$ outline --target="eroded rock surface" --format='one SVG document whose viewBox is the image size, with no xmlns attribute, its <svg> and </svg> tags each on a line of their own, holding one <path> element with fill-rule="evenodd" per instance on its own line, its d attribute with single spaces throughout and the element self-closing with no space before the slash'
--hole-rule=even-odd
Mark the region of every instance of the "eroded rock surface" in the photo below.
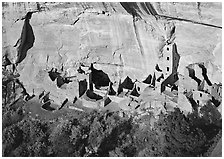
<svg viewBox="0 0 224 159">
<path fill-rule="evenodd" d="M 24 22 L 20 19 L 30 11 L 35 11 L 32 16 L 29 23 L 33 30 L 35 41 L 32 48 L 29 49 L 26 56 L 16 68 L 20 76 L 19 78 L 30 95 L 34 92 L 38 96 L 44 89 L 46 92 L 50 91 L 50 97 L 57 104 L 62 104 L 65 99 L 72 101 L 78 94 L 78 81 L 84 80 L 87 75 L 79 73 L 79 67 L 88 68 L 92 62 L 97 69 L 106 72 L 112 82 L 119 82 L 119 79 L 125 79 L 127 76 L 134 80 L 142 81 L 154 73 L 154 69 L 161 55 L 161 51 L 166 44 L 175 41 L 180 58 L 178 73 L 184 75 L 184 71 L 187 66 L 193 63 L 203 63 L 207 70 L 206 74 L 212 83 L 216 83 L 221 82 L 221 58 L 222 54 L 221 35 L 221 3 L 132 3 L 46 3 L 3 3 L 3 8 L 2 12 L 3 16 L 3 39 L 2 43 L 3 53 L 11 63 L 15 63 L 18 59 L 16 48 L 14 46 L 21 34 Z M 58 87 L 57 82 L 50 79 L 48 72 L 53 69 L 57 69 L 60 74 L 60 79 L 68 78 L 79 77 L 75 81 L 66 83 Z M 88 69 L 84 70 L 88 73 Z"/>
</svg>

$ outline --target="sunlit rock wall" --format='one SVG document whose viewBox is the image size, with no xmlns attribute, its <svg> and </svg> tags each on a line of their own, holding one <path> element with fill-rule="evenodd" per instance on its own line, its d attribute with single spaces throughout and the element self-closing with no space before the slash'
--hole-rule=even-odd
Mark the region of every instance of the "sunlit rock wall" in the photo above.
<svg viewBox="0 0 224 159">
<path fill-rule="evenodd" d="M 168 37 L 166 28 L 171 25 L 176 26 L 174 41 L 177 45 L 178 53 L 181 55 L 178 73 L 183 73 L 184 67 L 192 63 L 206 62 L 210 71 L 208 75 L 212 81 L 221 81 L 221 28 L 214 27 L 183 21 L 190 20 L 217 26 L 221 26 L 221 3 L 49 3 L 20 3 L 3 3 L 2 18 L 3 38 L 2 42 L 3 54 L 8 54 L 10 61 L 15 62 L 18 55 L 14 46 L 20 36 L 23 25 L 23 21 L 18 19 L 22 18 L 28 11 L 40 10 L 32 15 L 30 22 L 33 29 L 35 37 L 34 46 L 29 50 L 25 59 L 19 64 L 17 68 L 20 74 L 20 78 L 29 94 L 34 90 L 37 93 L 44 89 L 52 92 L 59 98 L 65 99 L 67 97 L 74 98 L 76 90 L 76 85 L 70 83 L 67 87 L 67 89 L 59 91 L 55 84 L 49 78 L 47 72 L 52 68 L 56 68 L 68 76 L 76 75 L 76 71 L 80 63 L 89 66 L 91 62 L 96 62 L 96 67 L 105 71 L 109 76 L 112 81 L 128 76 L 133 79 L 144 80 L 149 74 L 153 74 L 154 68 L 158 60 L 158 56 Z M 157 14 L 168 17 L 158 17 Z M 180 18 L 184 20 L 178 20 L 174 18 Z"/>
</svg>

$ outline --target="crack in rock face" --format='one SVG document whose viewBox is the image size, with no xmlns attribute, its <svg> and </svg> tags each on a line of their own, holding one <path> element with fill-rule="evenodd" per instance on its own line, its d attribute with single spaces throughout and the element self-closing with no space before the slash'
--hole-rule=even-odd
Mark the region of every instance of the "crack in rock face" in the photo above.
<svg viewBox="0 0 224 159">
<path fill-rule="evenodd" d="M 97 100 L 101 101 L 105 94 L 114 95 L 121 93 L 125 89 L 129 89 L 129 94 L 135 96 L 140 96 L 136 81 L 149 85 L 155 86 L 166 78 L 164 71 L 172 69 L 165 67 L 172 60 L 163 53 L 166 46 L 175 43 L 178 47 L 178 53 L 180 57 L 178 68 L 175 68 L 177 73 L 173 78 L 184 76 L 188 76 L 192 80 L 200 85 L 203 80 L 196 76 L 193 70 L 189 70 L 188 74 L 185 74 L 185 68 L 191 64 L 200 63 L 204 63 L 204 65 L 200 65 L 205 82 L 210 86 L 215 83 L 221 83 L 221 71 L 220 63 L 222 53 L 221 50 L 221 7 L 220 3 L 209 3 L 209 5 L 201 2 L 196 4 L 192 3 L 156 3 L 152 2 L 142 3 L 129 2 L 115 3 L 111 2 L 95 3 L 45 3 L 38 2 L 34 3 L 22 3 L 25 7 L 19 3 L 8 3 L 3 5 L 3 19 L 2 23 L 3 27 L 3 66 L 8 67 L 13 65 L 15 71 L 20 74 L 19 80 L 21 81 L 28 94 L 32 94 L 34 89 L 34 95 L 40 95 L 43 91 L 50 92 L 49 97 L 52 103 L 60 105 L 62 109 L 70 102 L 87 94 L 90 96 L 96 96 Z M 89 91 L 102 90 L 104 86 L 107 93 L 98 96 Z M 176 85 L 169 86 L 172 90 L 181 91 L 179 86 L 177 90 Z M 89 85 L 90 77 L 91 74 L 94 87 Z M 89 67 L 94 63 L 94 68 Z M 218 101 L 212 100 L 218 105 Z M 124 85 L 125 80 L 129 81 Z M 158 66 L 160 62 L 162 67 Z M 120 88 L 119 83 L 123 85 Z"/>
</svg>

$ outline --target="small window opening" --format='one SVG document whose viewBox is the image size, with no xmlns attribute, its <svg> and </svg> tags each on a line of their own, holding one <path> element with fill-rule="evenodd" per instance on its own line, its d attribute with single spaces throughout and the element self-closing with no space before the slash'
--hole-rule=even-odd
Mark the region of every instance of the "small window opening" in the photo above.
<svg viewBox="0 0 224 159">
<path fill-rule="evenodd" d="M 200 97 L 202 97 L 202 94 L 200 92 Z"/>
<path fill-rule="evenodd" d="M 167 57 L 168 62 L 169 61 L 169 57 Z"/>
<path fill-rule="evenodd" d="M 169 72 L 169 67 L 167 67 L 167 72 Z"/>
<path fill-rule="evenodd" d="M 167 51 L 169 51 L 169 47 L 167 47 Z"/>
</svg>

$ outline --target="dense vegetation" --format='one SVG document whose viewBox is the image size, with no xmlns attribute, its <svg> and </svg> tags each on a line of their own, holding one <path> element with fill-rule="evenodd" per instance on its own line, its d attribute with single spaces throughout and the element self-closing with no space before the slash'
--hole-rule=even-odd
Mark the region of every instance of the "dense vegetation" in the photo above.
<svg viewBox="0 0 224 159">
<path fill-rule="evenodd" d="M 159 121 L 155 123 L 153 129 L 150 124 L 151 119 L 150 115 L 146 115 L 136 121 L 133 117 L 121 117 L 116 113 L 105 113 L 103 114 L 95 111 L 91 113 L 78 112 L 74 114 L 67 115 L 66 119 L 59 118 L 53 122 L 23 117 L 21 121 L 20 117 L 14 118 L 15 114 L 22 117 L 22 106 L 13 112 L 9 118 L 9 113 L 3 115 L 3 119 L 8 118 L 3 121 L 3 156 L 200 156 L 204 154 L 209 147 L 206 144 L 212 145 L 207 140 L 212 137 L 201 128 L 187 118 L 177 109 L 169 115 L 161 115 Z M 217 129 L 216 134 L 221 129 L 212 125 L 207 125 L 207 127 L 212 126 Z M 11 121 L 11 123 L 4 124 L 7 121 Z M 8 119 L 15 119 L 12 121 Z"/>
<path fill-rule="evenodd" d="M 215 136 L 221 132 L 221 124 L 220 115 L 217 111 L 212 103 L 209 103 L 200 110 L 203 115 L 199 118 L 197 109 L 187 117 L 178 109 L 166 115 L 160 114 L 159 120 L 153 124 L 153 114 L 145 115 L 138 119 L 135 115 L 120 117 L 118 112 L 110 113 L 108 112 L 104 113 L 95 111 L 89 112 L 81 112 L 77 111 L 66 115 L 61 118 L 54 119 L 53 121 L 41 120 L 37 118 L 33 119 L 26 114 L 25 103 L 22 98 L 12 104 L 7 103 L 3 105 L 3 110 L 2 125 L 3 123 L 2 138 L 3 144 L 2 148 L 3 156 L 91 156 L 137 156 L 141 157 L 146 156 L 203 156 L 214 142 Z"/>
</svg>

